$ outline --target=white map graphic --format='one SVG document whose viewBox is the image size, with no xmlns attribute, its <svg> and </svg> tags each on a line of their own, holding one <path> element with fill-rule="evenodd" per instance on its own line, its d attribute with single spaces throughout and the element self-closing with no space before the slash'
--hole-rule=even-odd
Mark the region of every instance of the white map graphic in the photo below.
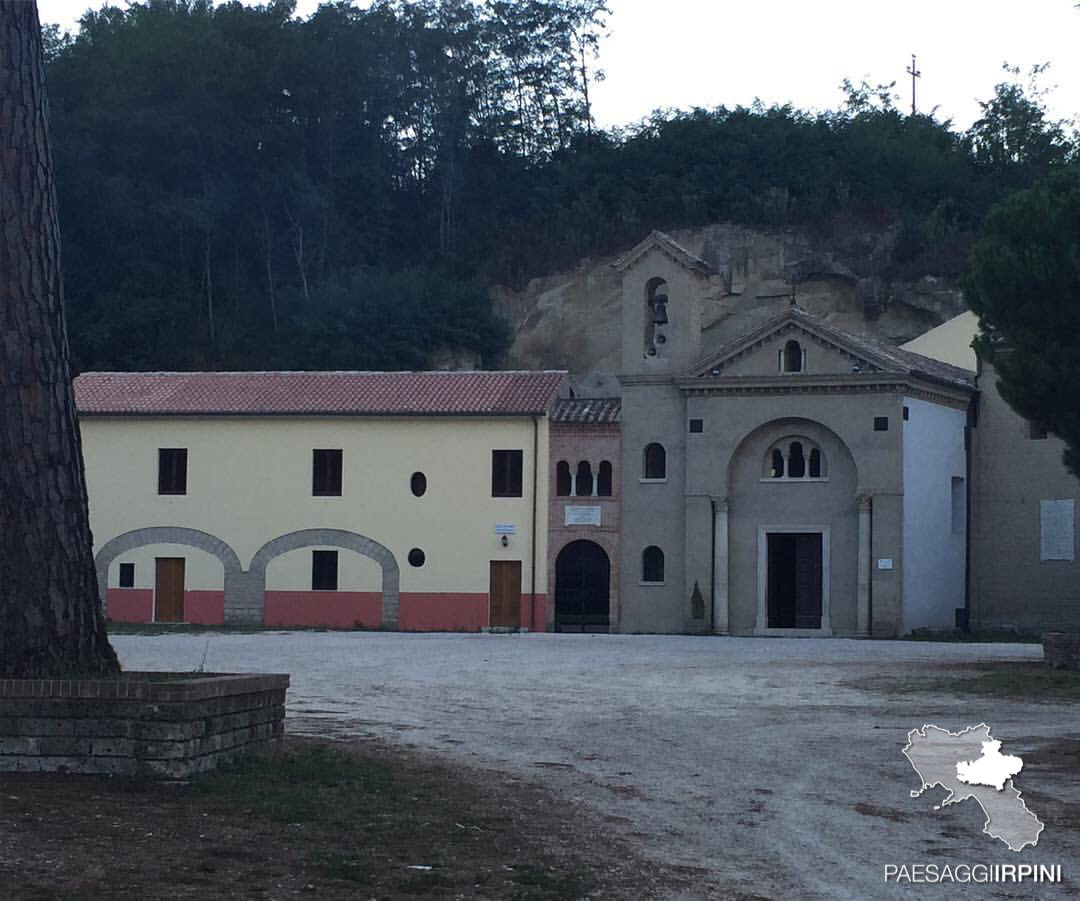
<svg viewBox="0 0 1080 901">
<path fill-rule="evenodd" d="M 999 791 L 1003 789 L 1005 781 L 1019 773 L 1023 766 L 1023 760 L 1017 756 L 1000 755 L 1001 742 L 995 740 L 982 743 L 983 756 L 976 760 L 957 763 L 957 777 L 962 782 L 975 785 L 990 785 Z"/>
<path fill-rule="evenodd" d="M 972 798 L 981 806 L 987 818 L 984 828 L 985 833 L 1006 843 L 1011 850 L 1018 852 L 1028 845 L 1036 845 L 1044 825 L 1025 805 L 1011 780 L 1023 767 L 1022 758 L 1000 754 L 1001 742 L 993 739 L 986 724 L 980 724 L 954 734 L 931 724 L 908 732 L 908 745 L 902 750 L 921 779 L 921 789 L 910 792 L 913 798 L 920 797 L 927 789 L 940 785 L 950 793 L 934 810 Z"/>
</svg>

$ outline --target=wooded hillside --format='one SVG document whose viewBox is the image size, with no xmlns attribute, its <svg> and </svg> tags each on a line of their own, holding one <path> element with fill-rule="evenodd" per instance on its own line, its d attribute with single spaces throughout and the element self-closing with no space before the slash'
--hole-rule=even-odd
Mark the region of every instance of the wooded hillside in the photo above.
<svg viewBox="0 0 1080 901">
<path fill-rule="evenodd" d="M 842 109 L 813 115 L 789 107 L 724 109 L 665 114 L 616 134 L 592 127 L 588 96 L 606 15 L 602 0 L 438 0 L 377 2 L 368 10 L 326 5 L 305 21 L 291 19 L 291 2 L 257 8 L 192 0 L 157 1 L 88 15 L 74 40 L 47 29 L 48 76 L 64 250 L 66 298 L 74 357 L 78 369 L 295 368 L 422 368 L 442 352 L 479 355 L 486 366 L 496 366 L 508 340 L 507 327 L 491 310 L 489 291 L 637 242 L 646 232 L 729 220 L 760 228 L 802 228 L 826 235 L 834 228 L 898 226 L 890 257 L 865 261 L 873 271 L 959 276 L 966 268 L 972 234 L 992 202 L 1064 165 L 1077 150 L 1060 125 L 1046 121 L 1036 97 L 1008 78 L 984 105 L 984 117 L 964 134 L 929 116 L 908 116 L 893 107 L 888 90 L 848 84 Z"/>
</svg>

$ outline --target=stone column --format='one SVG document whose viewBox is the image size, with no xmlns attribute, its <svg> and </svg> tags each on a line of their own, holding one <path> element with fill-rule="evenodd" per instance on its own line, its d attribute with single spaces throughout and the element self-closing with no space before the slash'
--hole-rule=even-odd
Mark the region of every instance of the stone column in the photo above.
<svg viewBox="0 0 1080 901">
<path fill-rule="evenodd" d="M 714 554 L 712 630 L 714 634 L 727 634 L 729 617 L 729 550 L 728 527 L 728 499 L 724 497 L 713 497 L 712 502 L 714 518 Z"/>
<path fill-rule="evenodd" d="M 872 500 L 869 495 L 861 495 L 857 497 L 858 520 L 857 594 L 857 624 L 856 635 L 867 638 L 870 634 L 870 600 L 871 566 Z"/>
</svg>

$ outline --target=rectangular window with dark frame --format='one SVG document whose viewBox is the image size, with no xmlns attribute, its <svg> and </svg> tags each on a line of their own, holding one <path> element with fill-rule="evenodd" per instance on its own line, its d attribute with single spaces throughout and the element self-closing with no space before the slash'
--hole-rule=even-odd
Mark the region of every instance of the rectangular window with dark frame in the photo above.
<svg viewBox="0 0 1080 901">
<path fill-rule="evenodd" d="M 874 417 L 873 426 L 874 431 L 889 431 L 889 421 L 888 417 Z"/>
<path fill-rule="evenodd" d="M 314 449 L 313 454 L 313 482 L 312 495 L 317 496 L 342 496 L 342 449 Z"/>
<path fill-rule="evenodd" d="M 523 473 L 523 450 L 492 450 L 492 497 L 522 497 Z"/>
<path fill-rule="evenodd" d="M 338 590 L 338 552 L 330 550 L 313 550 L 312 555 L 312 590 Z"/>
<path fill-rule="evenodd" d="M 133 588 L 135 584 L 135 563 L 119 563 L 119 588 Z"/>
<path fill-rule="evenodd" d="M 160 448 L 159 454 L 158 495 L 185 495 L 187 491 L 187 449 L 173 448 Z"/>
</svg>

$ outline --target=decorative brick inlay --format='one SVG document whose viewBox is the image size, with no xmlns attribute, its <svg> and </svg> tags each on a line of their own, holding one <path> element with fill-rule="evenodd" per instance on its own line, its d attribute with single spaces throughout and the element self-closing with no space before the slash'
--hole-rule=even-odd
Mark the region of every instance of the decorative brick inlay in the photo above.
<svg viewBox="0 0 1080 901">
<path fill-rule="evenodd" d="M 114 774 L 182 778 L 242 754 L 251 744 L 278 739 L 283 735 L 285 695 L 290 676 L 282 674 L 251 675 L 127 673 L 116 679 L 86 680 L 42 679 L 26 680 L 0 679 L 0 771 L 56 771 L 89 774 Z"/>
</svg>

